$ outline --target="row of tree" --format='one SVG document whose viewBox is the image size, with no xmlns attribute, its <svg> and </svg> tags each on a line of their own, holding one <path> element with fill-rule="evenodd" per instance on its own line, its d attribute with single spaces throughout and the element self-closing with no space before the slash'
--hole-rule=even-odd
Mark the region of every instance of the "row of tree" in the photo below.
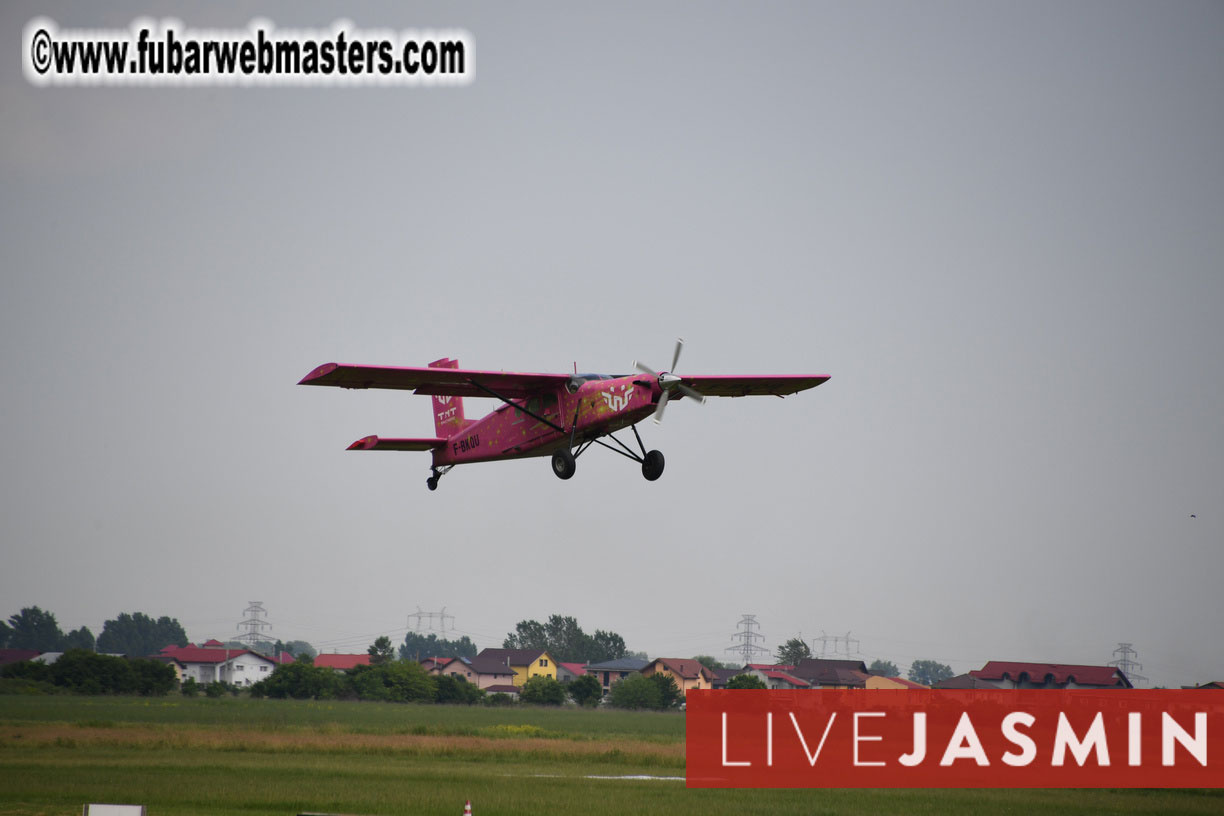
<svg viewBox="0 0 1224 816">
<path fill-rule="evenodd" d="M 461 678 L 431 675 L 414 660 L 383 659 L 381 655 L 377 663 L 360 665 L 341 673 L 325 667 L 315 666 L 310 656 L 302 656 L 293 663 L 278 666 L 271 675 L 250 687 L 251 696 L 256 697 L 327 700 L 332 699 L 395 702 L 426 702 L 472 704 L 484 702 L 496 703 L 501 701 L 488 699 L 485 691 Z"/>
<path fill-rule="evenodd" d="M 186 633 L 177 620 L 164 616 L 155 620 L 142 613 L 122 613 L 114 619 L 105 621 L 101 632 L 96 638 L 87 626 L 63 633 L 53 613 L 35 606 L 24 608 L 17 614 L 10 616 L 7 623 L 0 622 L 0 648 L 27 649 L 45 652 L 79 649 L 98 652 L 142 656 L 154 655 L 167 645 L 187 645 Z"/>
<path fill-rule="evenodd" d="M 147 696 L 157 696 L 167 694 L 177 686 L 176 673 L 170 665 L 154 660 L 121 658 L 79 649 L 65 651 L 54 663 L 49 664 L 38 661 L 21 661 L 4 666 L 3 677 L 11 681 L 23 681 L 25 691 L 51 691 L 49 687 L 79 694 L 137 694 Z"/>
<path fill-rule="evenodd" d="M 342 673 L 316 665 L 307 657 L 277 667 L 270 676 L 250 687 L 250 694 L 255 697 L 306 699 L 351 699 L 393 702 L 484 703 L 495 704 L 509 702 L 505 695 L 490 694 L 459 677 L 431 675 L 413 660 L 391 658 L 389 640 L 383 637 L 370 646 L 371 664 L 357 666 Z M 676 708 L 684 697 L 669 675 L 632 675 L 612 686 L 609 703 L 620 708 L 662 710 Z M 538 705 L 561 705 L 570 700 L 581 706 L 597 706 L 602 699 L 602 687 L 595 676 L 583 675 L 566 684 L 545 676 L 534 676 L 525 681 L 519 692 L 520 702 Z"/>
<path fill-rule="evenodd" d="M 596 629 L 593 635 L 588 635 L 573 617 L 553 614 L 544 624 L 534 620 L 524 620 L 516 624 L 515 631 L 508 634 L 503 643 L 503 649 L 536 649 L 548 651 L 553 658 L 560 662 L 598 663 L 630 656 L 624 640 L 618 633 Z"/>
<path fill-rule="evenodd" d="M 66 651 L 75 649 L 133 656 L 153 656 L 169 645 L 184 646 L 188 643 L 186 632 L 178 620 L 164 615 L 155 619 L 141 612 L 119 614 L 116 618 L 105 621 L 101 632 L 96 638 L 87 626 L 66 633 L 62 631 L 54 614 L 33 606 L 24 608 L 5 622 L 0 621 L 0 648 L 25 649 L 46 652 Z M 254 650 L 271 655 L 287 652 L 295 656 L 307 654 L 313 657 L 318 653 L 308 642 L 297 640 L 286 642 L 278 641 L 251 645 L 234 641 L 226 644 L 229 648 Z"/>
</svg>

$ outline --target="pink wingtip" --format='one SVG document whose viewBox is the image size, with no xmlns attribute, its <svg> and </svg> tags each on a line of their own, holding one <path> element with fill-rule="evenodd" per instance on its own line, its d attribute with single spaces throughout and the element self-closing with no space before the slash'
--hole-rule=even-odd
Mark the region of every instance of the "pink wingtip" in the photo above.
<svg viewBox="0 0 1224 816">
<path fill-rule="evenodd" d="M 338 363 L 327 363 L 317 367 L 300 380 L 298 384 L 308 384 L 314 380 L 325 376 L 334 370 L 338 367 Z"/>
<path fill-rule="evenodd" d="M 371 435 L 358 440 L 350 445 L 346 450 L 373 450 L 377 445 L 380 438 L 376 435 Z"/>
</svg>

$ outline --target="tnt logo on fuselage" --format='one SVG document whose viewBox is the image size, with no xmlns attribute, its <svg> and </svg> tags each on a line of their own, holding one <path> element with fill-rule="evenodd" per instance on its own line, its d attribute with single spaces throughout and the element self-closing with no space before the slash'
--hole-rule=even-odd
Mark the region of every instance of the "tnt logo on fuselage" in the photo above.
<svg viewBox="0 0 1224 816">
<path fill-rule="evenodd" d="M 628 407 L 633 395 L 629 390 L 629 385 L 621 386 L 621 393 L 618 394 L 613 391 L 606 391 L 602 392 L 602 397 L 610 409 L 614 411 L 621 411 Z"/>
</svg>

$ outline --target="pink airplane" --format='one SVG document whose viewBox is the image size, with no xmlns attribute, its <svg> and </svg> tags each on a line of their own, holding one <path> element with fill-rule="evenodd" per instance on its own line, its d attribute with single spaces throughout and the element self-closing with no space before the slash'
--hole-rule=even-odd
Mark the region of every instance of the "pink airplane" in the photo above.
<svg viewBox="0 0 1224 816">
<path fill-rule="evenodd" d="M 640 463 L 644 478 L 657 481 L 664 469 L 664 455 L 658 450 L 646 451 L 635 425 L 651 414 L 658 424 L 670 399 L 688 397 L 704 403 L 706 396 L 735 397 L 754 395 L 783 396 L 818 386 L 830 378 L 820 375 L 680 376 L 670 372 L 657 373 L 641 363 L 633 363 L 642 374 L 626 375 L 521 373 L 460 369 L 456 360 L 445 358 L 421 368 L 363 366 L 328 363 L 314 369 L 298 383 L 356 389 L 375 388 L 407 390 L 433 397 L 436 437 L 421 438 L 382 438 L 370 435 L 353 443 L 348 450 L 432 451 L 433 462 L 426 486 L 435 491 L 440 477 L 456 465 L 519 458 L 551 456 L 553 471 L 562 480 L 574 476 L 577 458 L 595 443 Z M 477 421 L 464 418 L 463 397 L 492 397 L 504 403 Z M 633 430 L 641 455 L 612 434 L 627 427 Z M 684 340 L 677 341 L 671 370 L 675 370 Z M 602 441 L 606 435 L 617 447 Z"/>
</svg>

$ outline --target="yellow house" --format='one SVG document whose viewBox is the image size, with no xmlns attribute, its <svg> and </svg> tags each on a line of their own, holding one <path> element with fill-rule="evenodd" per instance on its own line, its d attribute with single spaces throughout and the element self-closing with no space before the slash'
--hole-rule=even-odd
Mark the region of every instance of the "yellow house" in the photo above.
<svg viewBox="0 0 1224 816">
<path fill-rule="evenodd" d="M 671 676 L 682 693 L 686 694 L 691 689 L 711 689 L 715 678 L 714 674 L 698 661 L 689 659 L 657 658 L 641 670 L 641 674 L 648 677 L 655 674 L 665 674 Z"/>
<path fill-rule="evenodd" d="M 546 676 L 555 680 L 557 676 L 557 664 L 548 652 L 540 650 L 524 649 L 490 649 L 483 649 L 479 654 L 478 658 L 495 660 L 511 668 L 514 673 L 513 684 L 518 687 L 522 687 L 528 678 L 538 676 Z"/>
</svg>

